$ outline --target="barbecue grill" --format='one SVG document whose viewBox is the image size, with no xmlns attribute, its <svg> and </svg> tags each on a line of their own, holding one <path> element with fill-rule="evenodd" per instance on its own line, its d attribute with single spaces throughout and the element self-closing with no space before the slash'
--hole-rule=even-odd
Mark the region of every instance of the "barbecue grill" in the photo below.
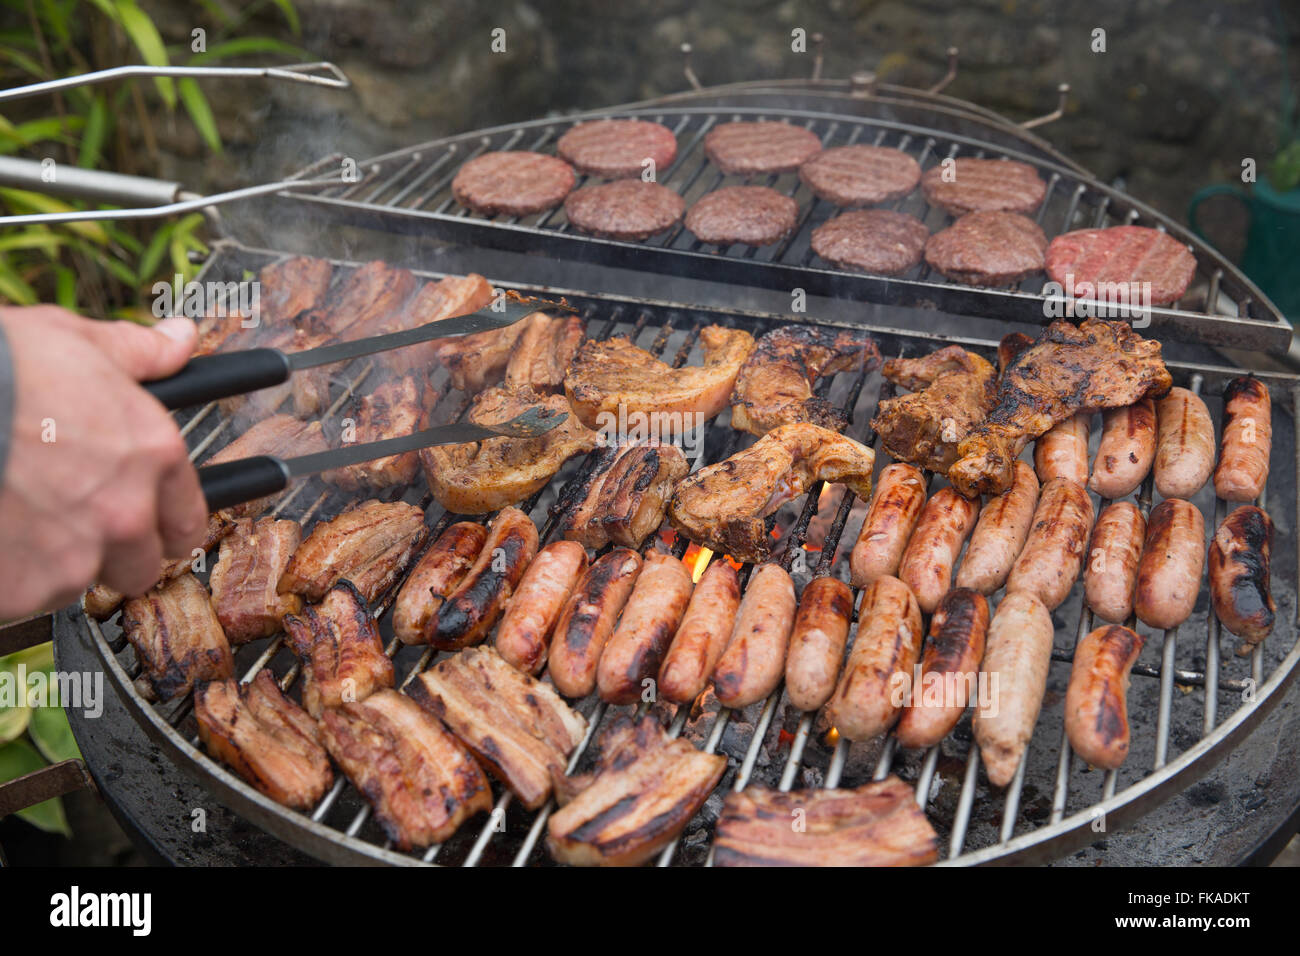
<svg viewBox="0 0 1300 956">
<path fill-rule="evenodd" d="M 364 161 L 360 181 L 277 193 L 271 215 L 238 228 L 257 234 L 286 217 L 303 226 L 294 252 L 335 255 L 336 278 L 362 258 L 438 265 L 421 278 L 476 271 L 525 294 L 564 295 L 580 309 L 589 339 L 624 335 L 675 366 L 697 361 L 696 336 L 703 325 L 716 322 L 760 333 L 793 322 L 861 328 L 876 336 L 884 356 L 917 356 L 954 342 L 992 359 L 1001 333 L 1045 322 L 1040 280 L 1002 291 L 958 287 L 919 268 L 901 279 L 882 279 L 824 267 L 809 252 L 808 234 L 833 211 L 790 176 L 772 180 L 800 202 L 799 229 L 770 250 L 706 249 L 679 230 L 647 243 L 623 243 L 575 235 L 558 212 L 517 219 L 473 215 L 453 206 L 447 187 L 460 163 L 486 149 L 520 148 L 546 151 L 572 122 L 607 116 L 642 116 L 677 131 L 682 152 L 658 179 L 689 198 L 726 183 L 704 159 L 699 145 L 710 126 L 735 117 L 781 119 L 809 127 L 827 144 L 876 143 L 908 150 L 927 168 L 948 155 L 1010 156 L 1035 165 L 1050 185 L 1037 217 L 1047 232 L 1129 222 L 1162 227 L 1194 248 L 1198 281 L 1175 307 L 1154 310 L 1151 334 L 1163 340 L 1175 382 L 1201 393 L 1219 422 L 1222 388 L 1240 372 L 1207 346 L 1220 344 L 1279 354 L 1290 344 L 1291 327 L 1236 268 L 1173 222 L 1095 179 L 1022 127 L 941 93 L 889 87 L 859 75 L 850 81 L 740 84 L 559 120 L 543 120 L 465 134 Z M 1296 417 L 1300 375 L 1256 369 L 1274 399 L 1273 466 L 1263 506 L 1278 527 L 1272 574 L 1279 623 L 1269 640 L 1246 656 L 1233 654 L 1203 592 L 1194 615 L 1176 630 L 1148 635 L 1129 695 L 1133 753 L 1120 771 L 1095 772 L 1073 759 L 1064 735 L 1062 699 L 1075 643 L 1091 626 L 1078 588 L 1054 614 L 1056 641 L 1045 704 L 1026 758 L 1006 792 L 993 792 L 981 777 L 967 717 L 945 741 L 924 753 L 896 750 L 891 738 L 851 745 L 787 703 L 781 689 L 739 714 L 722 709 L 707 695 L 691 707 L 644 703 L 676 734 L 732 759 L 720 787 L 659 864 L 706 864 L 722 793 L 757 783 L 778 788 L 855 786 L 894 772 L 913 785 L 951 864 L 1055 860 L 1131 824 L 1214 769 L 1289 695 L 1300 663 L 1295 535 L 1298 512 Z M 135 691 L 139 665 L 117 627 L 66 610 L 58 618 L 60 660 L 74 647 L 89 646 L 132 720 L 162 752 L 232 811 L 313 858 L 336 863 L 543 865 L 550 860 L 539 844 L 549 812 L 524 813 L 500 787 L 492 818 L 470 821 L 444 845 L 406 855 L 387 845 L 363 798 L 342 778 L 311 814 L 292 812 L 262 796 L 198 748 L 190 698 L 155 707 Z M 850 491 L 818 485 L 773 516 L 774 554 L 802 586 L 814 574 L 843 572 L 864 508 Z M 847 434 L 877 448 L 868 421 L 891 386 L 876 373 L 841 373 L 821 383 L 818 394 L 852 412 Z M 288 238 L 265 250 L 229 238 L 218 242 L 197 281 L 234 281 L 290 254 Z M 196 462 L 234 438 L 238 425 L 212 405 L 180 416 Z M 316 479 L 294 487 L 276 506 L 277 513 L 304 521 L 336 514 L 349 500 Z M 285 687 L 293 687 L 298 667 L 278 636 L 235 649 L 240 677 L 269 666 Z M 374 605 L 402 687 L 435 659 L 432 651 L 396 643 L 387 617 L 397 587 Z M 551 507 L 565 483 L 580 480 L 591 458 L 573 460 L 524 507 L 547 542 L 556 532 Z M 346 401 L 375 371 L 372 363 L 360 361 L 336 373 L 327 420 L 337 422 Z M 722 420 L 709 423 L 699 467 L 737 451 L 742 437 Z M 591 725 L 570 769 L 581 769 L 588 745 L 613 710 L 593 697 L 577 704 Z M 437 423 L 457 420 L 470 402 L 438 374 Z M 898 204 L 936 229 L 945 223 L 917 194 Z M 1227 511 L 1209 487 L 1196 500 L 1213 528 Z M 684 540 L 661 531 L 660 541 L 688 561 L 708 559 Z M 334 168 L 341 157 L 326 157 L 291 178 L 306 183 Z M 92 763 L 91 770 L 111 799 L 115 772 Z M 808 292 L 807 313 L 788 312 L 795 287 Z M 428 509 L 434 534 L 459 517 Z M 1149 477 L 1138 502 L 1145 514 L 1153 496 Z M 428 505 L 417 487 L 406 499 Z M 647 295 L 671 288 L 671 301 Z"/>
</svg>

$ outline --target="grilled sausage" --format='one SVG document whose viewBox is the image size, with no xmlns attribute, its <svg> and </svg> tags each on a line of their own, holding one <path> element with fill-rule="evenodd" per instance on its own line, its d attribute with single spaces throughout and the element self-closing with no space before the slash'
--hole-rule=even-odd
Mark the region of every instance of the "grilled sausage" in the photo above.
<svg viewBox="0 0 1300 956">
<path fill-rule="evenodd" d="M 1065 704 L 1065 726 L 1068 739 L 1073 750 L 1091 766 L 1117 770 L 1129 753 L 1130 735 L 1126 698 L 1131 669 L 1142 649 L 1144 638 L 1127 627 L 1112 624 L 1094 629 L 1080 641 L 1075 651 Z"/>
<path fill-rule="evenodd" d="M 709 565 L 695 587 L 683 618 L 660 670 L 658 684 L 659 694 L 676 703 L 690 703 L 703 691 L 731 636 L 740 599 L 740 587 L 735 570 L 727 560 L 718 560 Z"/>
<path fill-rule="evenodd" d="M 556 541 L 542 549 L 528 568 L 505 612 L 496 635 L 495 646 L 502 658 L 519 670 L 529 674 L 537 674 L 546 662 L 551 634 L 571 592 L 588 565 L 587 553 L 581 544 L 571 541 Z"/>
<path fill-rule="evenodd" d="M 1003 585 L 1028 536 L 1039 494 L 1039 483 L 1033 468 L 1023 461 L 1017 461 L 1014 466 L 1013 484 L 1006 492 L 990 499 L 982 509 L 956 577 L 956 587 L 974 589 L 987 597 Z"/>
<path fill-rule="evenodd" d="M 645 557 L 643 567 L 617 626 L 601 655 L 597 671 L 597 684 L 601 698 L 615 704 L 632 703 L 643 695 L 644 682 L 656 678 L 662 660 L 677 630 L 692 595 L 693 584 L 690 572 L 680 559 L 651 550 Z"/>
<path fill-rule="evenodd" d="M 1056 478 L 1043 486 L 1027 541 L 1007 580 L 1007 592 L 1024 591 L 1035 595 L 1051 611 L 1064 601 L 1079 574 L 1091 531 L 1094 516 L 1092 500 L 1083 486 L 1063 478 Z"/>
<path fill-rule="evenodd" d="M 980 664 L 983 657 L 990 614 L 986 598 L 975 590 L 958 588 L 947 593 L 932 616 L 928 641 L 924 644 L 921 674 L 918 686 L 912 687 L 910 700 L 894 731 L 899 744 L 909 748 L 927 748 L 940 742 L 957 724 L 970 701 L 975 695 Z"/>
<path fill-rule="evenodd" d="M 837 578 L 824 576 L 815 578 L 805 586 L 795 619 L 785 670 L 786 690 L 792 704 L 801 710 L 812 711 L 821 707 L 834 691 L 848 636 L 853 610 L 853 597 L 849 586 Z"/>
<path fill-rule="evenodd" d="M 965 498 L 953 489 L 945 487 L 936 492 L 926 504 L 900 563 L 898 577 L 911 589 L 924 613 L 932 612 L 951 585 L 953 568 L 964 541 L 974 526 L 979 510 L 979 501 Z"/>
<path fill-rule="evenodd" d="M 1215 465 L 1215 447 L 1213 423 L 1205 403 L 1189 389 L 1175 387 L 1157 403 L 1158 441 L 1154 465 L 1156 490 L 1165 498 L 1191 498 L 1203 487 Z"/>
<path fill-rule="evenodd" d="M 1156 453 L 1156 419 L 1155 403 L 1150 397 L 1144 397 L 1132 405 L 1104 411 L 1102 434 L 1088 487 L 1105 499 L 1114 500 L 1131 494 L 1142 482 L 1150 470 Z"/>
<path fill-rule="evenodd" d="M 827 710 L 828 718 L 841 735 L 850 740 L 868 740 L 886 732 L 896 723 L 904 706 L 923 637 L 921 614 L 915 596 L 899 579 L 883 575 L 864 591 L 857 635 L 847 664 Z"/>
<path fill-rule="evenodd" d="M 776 688 L 781 679 L 796 608 L 794 586 L 788 574 L 776 564 L 764 564 L 753 571 L 740 604 L 731 638 L 713 674 L 714 693 L 724 706 L 739 709 L 764 698 Z"/>
<path fill-rule="evenodd" d="M 1034 452 L 1035 471 L 1042 484 L 1056 477 L 1065 477 L 1083 486 L 1088 481 L 1088 446 L 1092 411 L 1084 411 L 1056 424 L 1036 440 Z"/>
<path fill-rule="evenodd" d="M 641 570 L 642 560 L 637 552 L 624 548 L 616 548 L 594 562 L 575 586 L 555 627 L 548 668 L 556 688 L 566 697 L 584 697 L 595 688 L 598 662 L 623 607 Z"/>
<path fill-rule="evenodd" d="M 1227 501 L 1248 502 L 1257 499 L 1264 490 L 1269 470 L 1271 446 L 1271 398 L 1266 385 L 1251 376 L 1242 376 L 1231 381 L 1224 390 L 1225 409 L 1219 460 L 1214 479 L 1217 496 Z"/>
<path fill-rule="evenodd" d="M 530 518 L 517 508 L 506 507 L 489 524 L 486 540 L 474 563 L 454 591 L 439 608 L 430 641 L 433 646 L 446 651 L 480 643 L 492 629 L 537 551 L 539 541 L 537 530 Z"/>
<path fill-rule="evenodd" d="M 876 489 L 850 559 L 851 582 L 854 587 L 866 587 L 881 575 L 894 575 L 925 503 L 926 485 L 922 471 L 912 464 L 894 463 L 885 467 L 880 473 Z"/>
<path fill-rule="evenodd" d="M 1126 500 L 1109 504 L 1100 514 L 1090 541 L 1084 576 L 1086 603 L 1099 618 L 1112 623 L 1123 623 L 1132 613 L 1137 573 L 1145 535 L 1145 521 L 1136 505 Z"/>
<path fill-rule="evenodd" d="M 481 551 L 487 536 L 486 528 L 472 522 L 459 522 L 448 527 L 423 556 L 403 584 L 394 604 L 393 623 L 395 635 L 405 644 L 428 643 L 438 610 L 464 577 Z"/>
<path fill-rule="evenodd" d="M 1276 608 L 1270 589 L 1270 559 L 1274 525 L 1266 513 L 1254 506 L 1244 506 L 1234 510 L 1217 529 L 1210 547 L 1209 571 L 1211 594 L 1216 615 L 1227 630 L 1252 645 L 1262 642 L 1272 630 Z"/>
<path fill-rule="evenodd" d="M 1151 512 L 1138 568 L 1135 607 L 1138 618 L 1152 628 L 1170 629 L 1182 623 L 1194 609 L 1205 559 L 1205 531 L 1203 517 L 1196 507 L 1183 499 L 1170 499 L 1162 502 Z"/>
<path fill-rule="evenodd" d="M 989 696 L 975 711 L 972 727 L 990 783 L 1003 788 L 1013 779 L 1032 736 L 1045 692 L 1054 635 L 1049 609 L 1030 592 L 1014 592 L 1006 595 L 998 606 L 989 628 L 981 671 Z"/>
</svg>

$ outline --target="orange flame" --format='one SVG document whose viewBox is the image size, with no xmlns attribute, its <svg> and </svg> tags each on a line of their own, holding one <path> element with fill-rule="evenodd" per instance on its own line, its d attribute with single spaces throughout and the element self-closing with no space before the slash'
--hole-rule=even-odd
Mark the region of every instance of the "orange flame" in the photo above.
<svg viewBox="0 0 1300 956">
<path fill-rule="evenodd" d="M 682 559 L 684 563 L 691 572 L 693 582 L 698 583 L 708 565 L 713 553 L 710 549 L 702 548 L 693 542 L 689 546 Z"/>
</svg>

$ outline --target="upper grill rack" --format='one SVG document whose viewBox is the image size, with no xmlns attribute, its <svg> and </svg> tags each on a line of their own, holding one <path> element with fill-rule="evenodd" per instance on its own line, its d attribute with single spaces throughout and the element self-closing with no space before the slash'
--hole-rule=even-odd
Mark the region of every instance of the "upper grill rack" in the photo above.
<svg viewBox="0 0 1300 956">
<path fill-rule="evenodd" d="M 352 185 L 301 191 L 284 199 L 316 206 L 348 221 L 375 228 L 429 235 L 466 244 L 715 281 L 888 304 L 933 308 L 949 313 L 1036 324 L 1050 321 L 1041 275 L 1009 289 L 977 288 L 945 280 L 923 263 L 901 276 L 891 278 L 837 269 L 815 256 L 810 246 L 811 231 L 840 210 L 817 197 L 793 173 L 750 180 L 724 175 L 705 158 L 702 143 L 710 128 L 735 119 L 768 119 L 794 123 L 815 132 L 827 147 L 860 143 L 898 148 L 914 156 L 925 170 L 948 157 L 1007 157 L 1036 166 L 1049 187 L 1035 217 L 1049 237 L 1074 229 L 1138 223 L 1165 230 L 1194 250 L 1198 270 L 1189 291 L 1171 308 L 1151 308 L 1151 332 L 1169 338 L 1285 353 L 1291 342 L 1291 327 L 1261 292 L 1222 256 L 1178 224 L 1128 196 L 1063 165 L 968 136 L 876 118 L 759 107 L 722 110 L 702 107 L 603 112 L 563 119 L 540 120 L 464 134 L 385 154 L 360 163 L 361 179 Z M 485 217 L 457 205 L 449 185 L 463 162 L 490 150 L 517 149 L 553 153 L 558 139 L 574 122 L 605 118 L 640 117 L 665 124 L 678 136 L 679 156 L 657 179 L 691 202 L 719 187 L 749 181 L 768 185 L 796 199 L 800 209 L 795 232 L 779 243 L 759 249 L 738 244 L 723 248 L 699 243 L 682 225 L 644 242 L 625 242 L 584 236 L 571 228 L 562 208 L 526 217 Z M 933 233 L 951 224 L 951 217 L 928 204 L 919 189 L 889 206 L 919 217 Z M 326 157 L 297 175 L 324 168 L 339 157 Z"/>
<path fill-rule="evenodd" d="M 1265 506 L 1280 530 L 1273 565 L 1279 624 L 1271 639 L 1245 659 L 1221 652 L 1219 628 L 1205 604 L 1177 631 L 1149 636 L 1129 699 L 1134 749 L 1119 772 L 1095 775 L 1072 760 L 1064 740 L 1061 701 L 1075 641 L 1090 625 L 1078 591 L 1056 612 L 1057 636 L 1047 698 L 1027 759 L 1005 794 L 991 792 L 978 773 L 979 761 L 966 718 L 942 744 L 925 753 L 896 753 L 890 738 L 857 744 L 830 743 L 814 715 L 796 713 L 779 690 L 743 713 L 654 705 L 672 733 L 687 733 L 699 746 L 727 753 L 731 766 L 713 799 L 659 862 L 706 863 L 719 793 L 757 781 L 774 787 L 857 785 L 894 771 L 912 784 L 954 863 L 1052 859 L 1098 838 L 1092 824 L 1100 815 L 1111 830 L 1129 822 L 1209 769 L 1279 698 L 1300 665 L 1300 647 L 1291 624 L 1296 605 L 1296 552 L 1280 545 L 1294 532 L 1297 511 L 1290 464 L 1295 458 L 1294 412 L 1300 377 L 1260 373 L 1273 392 L 1279 413 L 1274 422 L 1273 470 Z M 527 815 L 501 790 L 492 819 L 469 823 L 443 846 L 424 853 L 402 854 L 389 849 L 360 795 L 342 780 L 311 817 L 283 809 L 262 796 L 196 749 L 190 701 L 156 707 L 141 699 L 130 682 L 139 668 L 115 624 L 100 626 L 88 620 L 91 636 L 126 703 L 155 741 L 224 800 L 267 830 L 322 859 L 337 862 L 536 864 L 550 860 L 539 846 L 548 811 Z M 579 307 L 591 338 L 625 335 L 675 365 L 697 360 L 696 337 L 704 323 L 732 323 L 761 334 L 784 317 L 564 292 Z M 817 486 L 777 514 L 774 523 L 784 542 L 775 552 L 801 585 L 816 573 L 842 572 L 861 520 L 861 504 L 852 493 Z M 873 443 L 868 424 L 878 400 L 891 389 L 877 374 L 841 373 L 819 391 L 853 412 L 849 434 Z M 337 513 L 349 500 L 314 480 L 291 489 L 277 506 L 281 514 L 305 520 Z M 293 657 L 276 637 L 236 649 L 240 677 L 268 665 L 291 688 L 299 670 Z M 885 356 L 923 354 L 952 340 L 990 356 L 997 343 L 873 328 Z M 277 254 L 221 245 L 200 279 L 231 279 L 272 262 Z M 403 686 L 435 659 L 429 650 L 394 643 L 387 614 L 394 591 L 374 607 Z M 231 423 L 212 405 L 192 416 L 184 428 L 197 458 L 230 439 Z M 1177 382 L 1203 391 L 1217 419 L 1222 412 L 1218 395 L 1236 370 L 1170 363 Z M 548 507 L 560 485 L 581 475 L 590 459 L 571 462 L 543 492 L 524 504 L 548 541 L 556 532 Z M 717 420 L 708 427 L 703 464 L 729 456 L 747 439 Z M 372 366 L 361 360 L 339 374 L 327 418 L 336 419 L 348 394 L 363 383 Z M 450 421 L 463 414 L 469 398 L 446 389 L 442 375 L 437 417 Z M 593 697 L 578 704 L 592 725 L 575 764 L 611 709 Z M 1198 502 L 1218 522 L 1226 507 L 1207 488 Z M 434 535 L 456 518 L 434 504 L 428 512 Z M 413 488 L 406 497 L 427 504 L 428 496 Z M 1152 499 L 1149 481 L 1139 497 L 1144 508 Z M 670 546 L 680 557 L 687 543 L 677 538 Z"/>
</svg>

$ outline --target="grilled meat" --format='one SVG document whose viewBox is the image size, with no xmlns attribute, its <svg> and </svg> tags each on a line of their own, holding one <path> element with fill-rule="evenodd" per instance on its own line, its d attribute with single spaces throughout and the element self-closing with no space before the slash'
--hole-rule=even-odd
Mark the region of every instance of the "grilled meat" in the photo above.
<svg viewBox="0 0 1300 956">
<path fill-rule="evenodd" d="M 796 325 L 779 328 L 762 336 L 738 373 L 732 397 L 732 427 L 761 436 L 781 424 L 808 422 L 837 432 L 847 425 L 847 416 L 824 399 L 813 397 L 812 387 L 819 379 L 842 371 L 874 369 L 880 362 L 879 350 L 874 340 L 862 333 L 849 330 Z"/>
<path fill-rule="evenodd" d="M 374 325 L 366 334 L 376 334 L 421 326 L 437 321 L 478 311 L 491 304 L 493 296 L 491 286 L 483 276 L 472 273 L 463 277 L 449 276 L 435 282 L 426 282 L 403 309 Z M 437 353 L 439 346 L 452 342 L 466 342 L 465 338 L 448 340 L 435 340 L 408 346 L 380 354 L 379 359 L 394 374 L 426 375 L 438 362 Z M 485 332 L 468 338 L 481 340 L 497 333 Z"/>
<path fill-rule="evenodd" d="M 391 659 L 385 655 L 375 620 L 360 593 L 346 580 L 331 589 L 319 604 L 307 605 L 301 615 L 287 615 L 283 621 L 289 646 L 302 662 L 304 679 L 302 694 L 303 704 L 311 716 L 318 717 L 324 708 L 364 699 L 378 689 L 394 686 L 394 671 Z"/>
<path fill-rule="evenodd" d="M 586 719 L 570 709 L 552 687 L 512 667 L 493 648 L 470 647 L 443 660 L 412 683 L 411 696 L 442 721 L 465 744 L 485 768 L 504 783 L 528 810 L 540 808 L 552 795 L 553 778 L 563 776 L 570 755 L 586 735 Z"/>
<path fill-rule="evenodd" d="M 368 394 L 355 401 L 351 415 L 354 425 L 351 434 L 345 434 L 346 440 L 364 443 L 409 435 L 423 427 L 432 397 L 431 390 L 419 384 L 414 376 L 405 376 L 381 384 Z M 363 489 L 378 490 L 393 487 L 403 487 L 414 481 L 419 471 L 419 457 L 417 452 L 407 452 L 328 471 L 321 475 L 322 480 L 348 491 L 357 492 Z"/>
<path fill-rule="evenodd" d="M 233 349 L 252 347 L 257 331 L 253 326 L 251 317 L 241 312 L 231 311 L 227 314 L 214 314 L 203 317 L 198 323 L 198 341 L 193 354 L 197 356 L 209 355 Z"/>
<path fill-rule="evenodd" d="M 769 556 L 771 540 L 763 520 L 788 500 L 799 497 L 813 481 L 842 482 L 860 497 L 869 499 L 874 462 L 874 451 L 853 440 L 809 423 L 782 425 L 757 441 L 754 445 L 724 461 L 701 469 L 681 481 L 674 490 L 668 516 L 676 529 L 695 542 L 744 561 L 761 562 Z"/>
<path fill-rule="evenodd" d="M 824 789 L 784 792 L 754 786 L 727 795 L 716 830 L 714 859 L 717 866 L 912 866 L 932 863 L 938 858 L 937 835 L 916 802 L 911 788 L 895 776 L 853 789 Z M 798 829 L 791 825 L 798 810 L 804 825 Z"/>
<path fill-rule="evenodd" d="M 557 783 L 557 794 L 571 799 L 548 820 L 547 847 L 556 860 L 568 864 L 631 866 L 646 861 L 677 837 L 707 798 L 726 770 L 726 756 L 699 752 L 686 739 L 669 739 L 654 717 L 647 716 L 636 722 L 621 713 L 609 723 L 603 736 L 600 761 L 594 776 Z M 589 779 L 590 783 L 572 796 Z"/>
<path fill-rule="evenodd" d="M 380 260 L 374 260 L 357 268 L 347 276 L 329 302 L 302 315 L 299 319 L 300 327 L 313 332 L 321 332 L 350 339 L 371 335 L 370 327 L 391 319 L 415 292 L 419 280 L 408 270 L 392 267 Z"/>
<path fill-rule="evenodd" d="M 470 421 L 482 424 L 503 422 L 536 405 L 569 414 L 568 419 L 538 438 L 521 439 L 504 436 L 477 442 L 423 448 L 419 455 L 432 494 L 449 512 L 460 514 L 484 514 L 522 501 L 544 486 L 569 458 L 595 448 L 599 437 L 576 420 L 562 395 L 543 396 L 529 389 L 491 388 L 477 395 L 469 412 Z"/>
<path fill-rule="evenodd" d="M 525 513 L 513 507 L 506 507 L 489 523 L 486 539 L 478 555 L 465 575 L 440 607 L 425 640 L 439 649 L 449 650 L 480 643 L 492 629 L 537 552 L 539 538 L 535 525 Z"/>
<path fill-rule="evenodd" d="M 357 789 L 368 797 L 379 825 L 399 849 L 408 850 L 447 840 L 468 817 L 492 809 L 491 791 L 483 772 L 456 738 L 409 697 L 392 690 L 382 690 L 361 701 L 326 711 L 321 721 L 325 746 Z"/>
<path fill-rule="evenodd" d="M 583 340 L 584 328 L 582 320 L 574 314 L 556 317 L 537 311 L 520 322 L 522 328 L 506 367 L 505 384 L 508 389 L 529 386 L 540 392 L 562 388 L 567 369 Z"/>
<path fill-rule="evenodd" d="M 263 668 L 249 684 L 240 686 L 232 679 L 212 681 L 196 688 L 194 703 L 199 735 L 209 753 L 230 766 L 255 788 L 278 803 L 305 811 L 315 806 L 333 783 L 333 774 L 315 722 L 300 706 L 284 696 L 270 671 Z"/>
<path fill-rule="evenodd" d="M 569 483 L 556 507 L 561 512 L 560 527 L 565 538 L 581 542 L 586 547 L 600 549 L 611 542 L 636 549 L 661 525 L 673 488 L 691 470 L 679 447 L 651 441 L 639 444 L 612 445 L 602 451 L 595 465 L 584 474 L 581 480 Z"/>
<path fill-rule="evenodd" d="M 1142 339 L 1124 322 L 1087 320 L 1077 327 L 1065 321 L 1054 322 L 1040 334 L 1034 345 L 1020 354 L 1008 367 L 998 383 L 997 402 L 983 423 L 958 443 L 959 460 L 950 466 L 947 474 L 950 481 L 966 497 L 1005 491 L 1011 485 L 1013 464 L 1026 443 L 1082 409 L 1102 409 L 1130 405 L 1149 393 L 1156 397 L 1168 391 L 1173 381 L 1161 358 L 1159 342 Z"/>
<path fill-rule="evenodd" d="M 257 422 L 203 463 L 211 465 L 262 455 L 271 455 L 287 458 L 324 451 L 327 446 L 320 422 L 303 422 L 289 415 L 276 414 Z M 232 518 L 259 515 L 274 498 L 269 497 L 246 502 L 225 510 L 225 514 Z"/>
<path fill-rule="evenodd" d="M 885 362 L 882 374 L 889 380 L 909 390 L 910 394 L 881 401 L 871 426 L 881 436 L 883 445 L 893 457 L 941 474 L 958 458 L 958 444 L 982 422 L 995 403 L 997 374 L 991 365 L 981 357 L 954 345 L 915 359 L 891 359 Z"/>
<path fill-rule="evenodd" d="M 124 634 L 134 647 L 144 672 L 138 687 L 147 699 L 168 700 L 187 694 L 196 682 L 228 678 L 234 671 L 230 647 L 210 603 L 207 590 L 193 574 L 185 573 L 152 590 L 142 597 L 128 600 L 123 607 L 121 623 Z"/>
<path fill-rule="evenodd" d="M 584 343 L 573 360 L 565 380 L 565 391 L 581 422 L 594 429 L 624 414 L 630 422 L 657 413 L 659 420 L 683 420 L 682 431 L 693 426 L 691 416 L 700 415 L 704 421 L 716 416 L 726 405 L 734 387 L 738 373 L 755 345 L 748 332 L 711 325 L 702 329 L 699 336 L 704 358 L 703 365 L 674 369 L 622 337 Z"/>
<path fill-rule="evenodd" d="M 264 267 L 259 274 L 259 305 L 263 328 L 267 329 L 291 322 L 300 314 L 320 306 L 328 293 L 334 267 L 326 260 L 310 257 L 295 257 Z"/>
<path fill-rule="evenodd" d="M 427 534 L 423 513 L 417 506 L 402 502 L 387 503 L 372 499 L 361 503 L 330 520 L 318 522 L 293 555 L 278 583 L 279 593 L 296 593 L 311 601 L 320 600 L 333 585 L 344 579 L 351 581 L 365 601 L 372 601 L 390 587 L 399 577 Z"/>
<path fill-rule="evenodd" d="M 394 604 L 393 625 L 396 636 L 405 644 L 428 643 L 441 605 L 456 589 L 480 553 L 487 536 L 486 528 L 471 522 L 459 522 L 448 527 L 421 558 L 404 582 Z"/>
<path fill-rule="evenodd" d="M 238 644 L 272 635 L 279 631 L 284 615 L 300 613 L 303 603 L 299 594 L 278 594 L 277 584 L 301 539 L 301 528 L 297 521 L 266 517 L 259 519 L 241 518 L 236 522 L 234 530 L 222 543 L 219 557 L 211 572 L 212 605 L 229 641 Z"/>
</svg>

